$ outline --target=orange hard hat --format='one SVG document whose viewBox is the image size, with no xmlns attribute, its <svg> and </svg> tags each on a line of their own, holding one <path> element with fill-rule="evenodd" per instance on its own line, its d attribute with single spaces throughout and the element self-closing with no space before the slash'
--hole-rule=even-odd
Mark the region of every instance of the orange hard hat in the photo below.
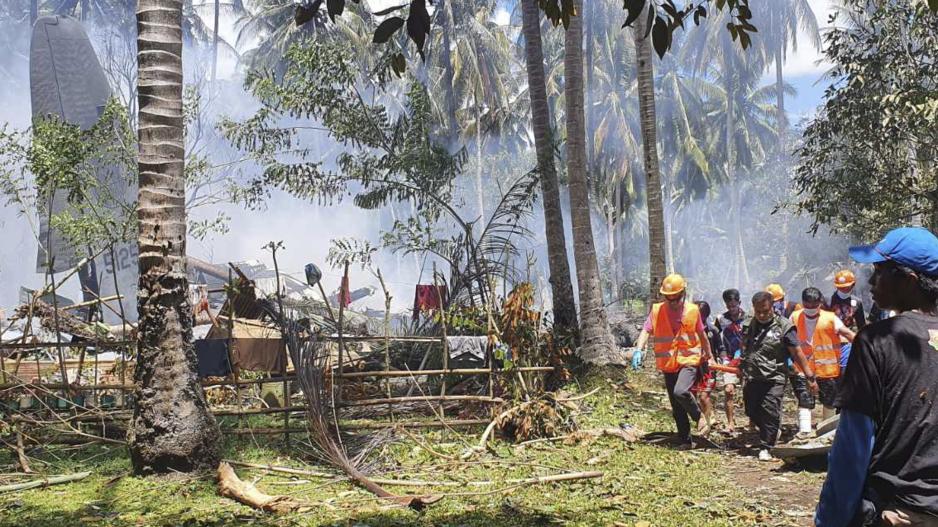
<svg viewBox="0 0 938 527">
<path fill-rule="evenodd" d="M 674 273 L 665 277 L 660 288 L 660 293 L 664 295 L 674 295 L 683 292 L 686 288 L 686 280 L 679 274 Z"/>
<path fill-rule="evenodd" d="M 849 270 L 841 270 L 836 273 L 834 279 L 834 283 L 835 287 L 840 288 L 848 288 L 854 286 L 856 282 L 855 276 L 853 272 Z"/>
<path fill-rule="evenodd" d="M 772 295 L 773 301 L 780 301 L 785 297 L 785 293 L 781 285 L 776 283 L 772 283 L 766 287 L 766 291 Z"/>
</svg>

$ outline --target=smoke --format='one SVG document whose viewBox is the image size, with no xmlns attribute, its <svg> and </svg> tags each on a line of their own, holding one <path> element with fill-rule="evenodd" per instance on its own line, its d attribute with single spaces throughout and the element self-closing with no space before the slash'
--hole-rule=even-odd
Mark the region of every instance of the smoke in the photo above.
<svg viewBox="0 0 938 527">
<path fill-rule="evenodd" d="M 798 298 L 801 288 L 814 284 L 827 292 L 831 274 L 845 263 L 847 240 L 827 233 L 807 234 L 808 222 L 785 211 L 771 213 L 788 189 L 788 172 L 767 175 L 749 187 L 751 191 L 767 182 L 773 192 L 767 196 L 753 191 L 743 203 L 740 218 L 729 217 L 728 193 L 719 191 L 676 205 L 669 205 L 666 212 L 674 270 L 688 276 L 694 298 L 705 299 L 718 306 L 721 290 L 737 286 L 746 296 L 772 282 L 781 282 L 791 298 Z M 328 293 L 339 287 L 341 270 L 325 265 L 332 238 L 357 238 L 379 243 L 379 232 L 389 228 L 394 220 L 410 214 L 411 204 L 403 203 L 375 211 L 359 209 L 349 201 L 326 206 L 298 200 L 282 192 L 273 192 L 262 210 L 247 210 L 240 205 L 220 204 L 194 209 L 192 219 L 210 221 L 220 213 L 228 217 L 227 231 L 188 241 L 188 254 L 215 263 L 259 260 L 273 269 L 270 253 L 261 248 L 269 241 L 283 241 L 285 249 L 277 253 L 281 271 L 301 279 L 304 264 L 314 262 L 324 270 L 323 285 Z M 603 205 L 594 199 L 593 231 L 608 303 L 621 303 L 624 298 L 643 296 L 647 288 L 647 220 L 641 207 L 632 206 L 623 220 L 610 225 L 601 209 Z M 473 137 L 464 137 L 453 149 L 465 146 L 471 150 L 461 178 L 455 183 L 454 204 L 465 219 L 490 214 L 510 182 L 536 166 L 530 137 L 509 150 L 507 137 L 487 136 L 480 156 L 475 154 Z M 187 83 L 196 82 L 203 92 L 204 116 L 208 124 L 226 116 L 236 119 L 250 116 L 258 104 L 242 87 L 243 72 L 230 52 L 223 49 L 216 83 L 209 83 L 210 50 L 189 43 L 184 52 Z M 20 286 L 39 288 L 45 279 L 30 268 L 37 244 L 25 218 L 9 205 L 0 208 L 4 237 L 0 261 L 0 307 L 16 305 Z M 28 32 L 20 26 L 18 34 L 8 35 L 17 51 L 0 56 L 0 71 L 10 72 L 9 81 L 0 85 L 0 121 L 20 129 L 29 125 Z M 520 255 L 513 262 L 517 277 L 534 282 L 543 307 L 551 307 L 543 213 L 539 200 L 526 223 L 533 237 L 516 240 Z M 396 254 L 383 250 L 375 257 L 394 298 L 393 310 L 405 310 L 411 306 L 414 284 L 431 282 L 432 257 Z M 233 163 L 241 156 L 207 126 L 203 153 L 215 164 Z M 574 282 L 575 270 L 568 195 L 562 193 L 568 257 Z M 370 273 L 353 266 L 350 271 L 352 288 L 379 285 Z M 233 42 L 235 34 L 233 16 L 222 13 L 221 37 Z M 356 303 L 355 308 L 384 309 L 381 293 Z M 733 236 L 736 221 L 741 227 L 744 258 L 737 256 Z M 106 31 L 91 30 L 90 34 L 97 49 L 106 48 Z M 235 177 L 246 177 L 258 168 L 249 163 L 239 163 Z M 131 85 L 114 86 L 128 102 L 132 100 Z M 64 295 L 78 297 L 77 283 L 69 283 L 63 290 Z M 325 151 L 339 148 L 325 137 L 319 137 Z M 592 119 L 589 133 L 595 136 L 600 123 Z M 441 225 L 439 235 L 447 235 L 454 226 Z M 739 266 L 744 259 L 749 274 L 748 282 Z M 441 272 L 448 272 L 441 260 L 435 260 Z"/>
</svg>

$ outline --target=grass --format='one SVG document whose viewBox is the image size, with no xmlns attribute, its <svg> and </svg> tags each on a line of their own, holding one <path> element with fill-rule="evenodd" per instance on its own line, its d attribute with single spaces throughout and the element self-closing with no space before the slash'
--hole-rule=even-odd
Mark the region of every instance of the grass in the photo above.
<svg viewBox="0 0 938 527">
<path fill-rule="evenodd" d="M 468 464 L 455 463 L 436 457 L 405 436 L 376 454 L 385 478 L 462 481 L 499 480 L 583 470 L 603 470 L 603 479 L 524 487 L 484 495 L 450 496 L 421 512 L 390 507 L 350 484 L 236 468 L 239 475 L 270 494 L 289 494 L 309 502 L 313 508 L 306 513 L 277 517 L 263 514 L 218 496 L 211 476 L 132 477 L 124 449 L 111 447 L 54 448 L 31 454 L 45 474 L 59 474 L 90 470 L 93 475 L 84 480 L 55 487 L 0 495 L 0 526 L 100 525 L 105 526 L 173 525 L 200 526 L 241 524 L 319 526 L 537 526 L 550 525 L 701 526 L 762 525 L 772 510 L 737 486 L 725 464 L 726 456 L 710 453 L 686 453 L 644 443 L 628 444 L 617 438 L 602 438 L 585 444 L 539 443 L 521 447 L 498 441 L 493 451 Z M 630 423 L 647 431 L 673 431 L 666 398 L 647 390 L 662 391 L 658 377 L 637 377 L 627 389 L 621 372 L 609 372 L 587 375 L 579 391 L 600 387 L 600 391 L 581 402 L 591 409 L 577 418 L 582 429 Z M 229 441 L 225 446 L 226 458 L 322 470 L 308 463 L 296 448 L 285 448 L 277 437 L 269 436 L 254 441 Z M 477 442 L 478 430 L 465 434 L 435 431 L 420 433 L 420 439 L 440 453 L 457 458 L 469 443 Z M 491 491 L 508 485 L 487 487 L 451 487 L 431 489 L 439 493 Z M 0 454 L 0 464 L 13 465 L 8 451 Z M 395 487 L 394 491 L 427 493 L 431 490 Z"/>
</svg>

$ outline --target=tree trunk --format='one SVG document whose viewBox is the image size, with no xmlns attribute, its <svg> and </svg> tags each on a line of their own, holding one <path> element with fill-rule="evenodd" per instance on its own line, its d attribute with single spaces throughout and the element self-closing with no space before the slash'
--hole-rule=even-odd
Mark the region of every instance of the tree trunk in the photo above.
<svg viewBox="0 0 938 527">
<path fill-rule="evenodd" d="M 440 25 L 442 33 L 442 44 L 440 52 L 440 58 L 443 68 L 443 77 L 442 82 L 444 90 L 444 103 L 447 121 L 446 126 L 449 141 L 456 141 L 458 125 L 456 115 L 456 108 L 455 97 L 453 89 L 454 73 L 451 58 L 451 52 L 450 33 L 453 27 L 452 12 L 448 0 L 444 0 L 440 5 Z"/>
<path fill-rule="evenodd" d="M 89 4 L 88 0 L 81 0 L 80 5 L 80 11 L 81 9 L 80 18 L 81 21 L 88 21 L 88 16 Z"/>
<path fill-rule="evenodd" d="M 539 15 L 540 11 L 535 0 L 522 0 L 522 27 L 525 43 L 525 55 L 532 115 L 532 122 L 543 203 L 547 247 L 554 320 L 555 327 L 562 330 L 573 331 L 577 330 L 577 318 L 565 238 L 564 225 L 558 179 L 554 162 L 551 118 L 547 98 Z"/>
<path fill-rule="evenodd" d="M 213 37 L 213 54 L 212 61 L 211 82 L 214 83 L 217 77 L 218 46 L 219 38 L 219 26 L 220 4 L 220 0 L 214 0 L 214 14 Z"/>
<path fill-rule="evenodd" d="M 34 26 L 36 21 L 38 17 L 38 4 L 39 0 L 30 0 L 30 23 L 31 27 Z"/>
<path fill-rule="evenodd" d="M 649 302 L 653 302 L 658 298 L 660 285 L 667 273 L 667 262 L 665 253 L 666 233 L 664 219 L 662 187 L 657 148 L 656 117 L 651 39 L 648 30 L 644 12 L 635 22 L 633 30 L 636 53 L 637 74 L 644 167 L 646 171 L 646 192 L 649 232 L 649 255 L 650 267 Z"/>
<path fill-rule="evenodd" d="M 777 108 L 777 127 L 779 156 L 783 155 L 785 135 L 787 120 L 785 113 L 784 100 L 784 80 L 782 70 L 782 50 L 780 45 L 776 50 L 775 56 L 776 72 Z"/>
<path fill-rule="evenodd" d="M 138 222 L 139 226 L 138 358 L 135 373 L 135 407 L 130 433 L 131 460 L 136 473 L 140 474 L 215 468 L 218 464 L 220 433 L 216 422 L 209 412 L 196 372 L 196 357 L 191 344 L 192 332 L 185 257 L 186 233 L 182 96 L 182 0 L 138 0 L 137 19 L 138 30 L 139 162 Z"/>
<path fill-rule="evenodd" d="M 615 350 L 604 310 L 600 279 L 591 224 L 589 187 L 585 156 L 586 132 L 585 127 L 583 81 L 583 50 L 582 17 L 573 16 L 565 33 L 564 57 L 567 145 L 567 159 L 574 252 L 581 314 L 581 340 L 580 355 L 585 361 L 600 364 L 610 361 Z M 576 12 L 581 12 L 582 0 L 574 0 Z"/>
<path fill-rule="evenodd" d="M 485 219 L 484 192 L 483 191 L 483 170 L 482 163 L 483 156 L 484 138 L 482 128 L 482 109 L 479 99 L 478 90 L 474 95 L 474 100 L 476 108 L 476 170 L 475 181 L 478 212 L 480 221 L 477 223 L 481 229 L 484 229 Z"/>
<path fill-rule="evenodd" d="M 586 165 L 589 171 L 594 169 L 593 165 L 595 152 L 594 140 L 593 139 L 594 125 L 592 121 L 593 113 L 593 79 L 594 75 L 593 68 L 594 48 L 593 44 L 594 12 L 595 8 L 593 2 L 589 2 L 586 7 L 585 18 L 585 36 L 587 44 L 585 50 L 586 72 L 585 99 L 585 123 L 587 135 L 586 158 Z"/>
<path fill-rule="evenodd" d="M 732 242 L 734 249 L 734 283 L 736 287 L 740 287 L 740 279 L 744 282 L 744 287 L 748 287 L 749 276 L 745 258 L 741 222 L 741 193 L 737 173 L 735 146 L 735 131 L 736 127 L 735 110 L 735 95 L 736 85 L 733 81 L 732 64 L 725 66 L 724 79 L 726 98 L 726 165 L 727 177 L 731 195 L 730 218 L 733 223 Z M 732 54 L 737 51 L 724 40 L 724 53 Z"/>
</svg>

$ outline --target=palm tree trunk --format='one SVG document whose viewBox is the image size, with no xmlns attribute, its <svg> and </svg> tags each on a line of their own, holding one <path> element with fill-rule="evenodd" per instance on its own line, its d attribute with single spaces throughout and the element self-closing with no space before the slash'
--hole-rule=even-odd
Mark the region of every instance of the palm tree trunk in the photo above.
<svg viewBox="0 0 938 527">
<path fill-rule="evenodd" d="M 135 407 L 130 433 L 131 460 L 136 473 L 187 472 L 199 469 L 211 469 L 218 465 L 220 434 L 217 423 L 209 412 L 196 372 L 196 358 L 191 342 L 192 336 L 185 254 L 186 232 L 182 95 L 182 0 L 138 0 L 139 174 L 138 214 L 139 228 L 138 356 L 135 372 Z"/>
<path fill-rule="evenodd" d="M 580 357 L 587 362 L 604 363 L 610 360 L 614 351 L 613 343 L 604 308 L 590 214 L 589 182 L 586 167 L 585 151 L 586 139 L 583 84 L 583 50 L 582 17 L 573 16 L 565 33 L 564 57 L 567 145 L 567 170 L 569 181 L 570 199 L 574 252 L 581 313 L 581 338 Z M 574 0 L 576 12 L 582 12 L 582 0 Z"/>
<path fill-rule="evenodd" d="M 733 70 L 727 66 L 727 70 L 724 74 L 727 101 L 726 116 L 726 152 L 727 174 L 731 195 L 730 217 L 733 223 L 732 242 L 734 249 L 734 283 L 740 286 L 740 279 L 748 288 L 749 276 L 744 247 L 741 223 L 741 193 L 735 148 L 736 130 L 735 105 L 736 85 L 733 81 Z M 735 49 L 727 49 L 725 53 L 735 53 Z M 725 47 L 733 48 L 731 44 L 724 44 Z"/>
<path fill-rule="evenodd" d="M 593 170 L 594 150 L 593 138 L 594 126 L 592 122 L 593 104 L 593 80 L 594 74 L 593 70 L 594 48 L 593 44 L 594 10 L 594 6 L 593 2 L 589 2 L 586 7 L 585 18 L 585 36 L 587 44 L 585 51 L 586 68 L 585 105 L 585 121 L 587 137 L 586 164 L 589 170 Z"/>
<path fill-rule="evenodd" d="M 532 125 L 542 194 L 549 268 L 554 320 L 555 327 L 562 332 L 575 332 L 577 328 L 577 318 L 565 238 L 565 233 L 558 179 L 554 162 L 551 118 L 547 98 L 539 13 L 536 0 L 522 0 L 522 27 L 525 43 L 525 56 L 532 115 Z"/>
<path fill-rule="evenodd" d="M 218 46 L 219 38 L 219 26 L 220 4 L 220 0 L 214 0 L 214 15 L 213 38 L 213 54 L 212 61 L 211 82 L 214 83 L 217 77 Z"/>
<path fill-rule="evenodd" d="M 440 52 L 440 58 L 443 68 L 443 77 L 442 82 L 444 90 L 444 103 L 447 121 L 446 125 L 448 133 L 449 140 L 454 141 L 457 136 L 457 131 L 456 108 L 455 97 L 453 88 L 454 74 L 451 57 L 451 52 L 450 33 L 453 27 L 452 14 L 451 8 L 447 0 L 443 0 L 439 10 L 441 19 L 440 24 L 442 35 L 442 44 Z"/>
<path fill-rule="evenodd" d="M 475 181 L 478 212 L 480 220 L 479 225 L 484 225 L 485 211 L 483 189 L 483 168 L 482 164 L 484 140 L 481 121 L 482 117 L 482 108 L 479 101 L 478 90 L 474 95 L 474 100 L 476 108 L 476 170 Z"/>
<path fill-rule="evenodd" d="M 777 127 L 779 155 L 783 155 L 785 133 L 787 122 L 784 103 L 784 80 L 782 70 L 782 50 L 780 46 L 776 50 L 775 55 L 776 77 L 777 105 Z"/>
<path fill-rule="evenodd" d="M 664 219 L 662 187 L 657 148 L 657 136 L 653 68 L 650 34 L 647 27 L 646 18 L 644 13 L 636 19 L 633 30 L 636 53 L 638 88 L 644 167 L 646 171 L 646 193 L 648 217 L 650 274 L 649 291 L 649 301 L 653 302 L 657 298 L 660 285 L 667 273 L 667 263 L 665 251 L 666 235 Z"/>
</svg>

